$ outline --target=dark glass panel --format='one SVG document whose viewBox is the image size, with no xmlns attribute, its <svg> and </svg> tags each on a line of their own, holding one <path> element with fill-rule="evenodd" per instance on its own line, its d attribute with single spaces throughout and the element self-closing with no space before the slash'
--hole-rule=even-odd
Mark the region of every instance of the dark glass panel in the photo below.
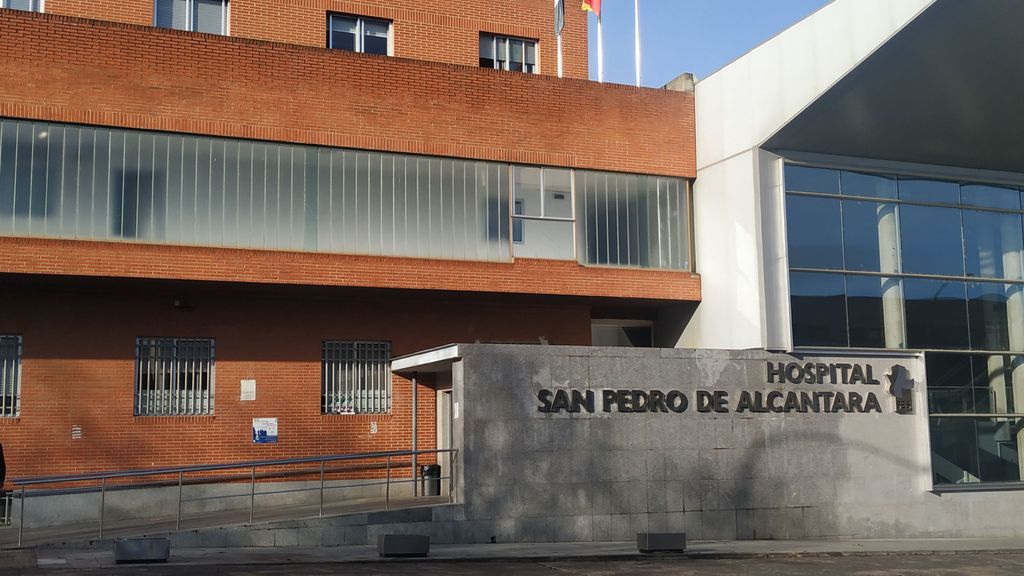
<svg viewBox="0 0 1024 576">
<path fill-rule="evenodd" d="M 845 171 L 840 176 L 841 180 L 842 194 L 849 196 L 862 196 L 889 199 L 897 199 L 897 193 L 896 178 Z"/>
<path fill-rule="evenodd" d="M 832 194 L 839 194 L 840 189 L 839 172 L 835 170 L 792 165 L 786 164 L 785 169 L 785 183 L 787 191 L 812 192 Z"/>
<path fill-rule="evenodd" d="M 936 274 L 960 276 L 964 274 L 964 264 L 960 209 L 903 205 L 900 209 L 900 221 L 902 256 L 902 270 L 907 273 Z"/>
<path fill-rule="evenodd" d="M 972 369 L 971 356 L 966 354 L 932 353 L 926 353 L 926 370 L 929 388 L 938 387 L 968 387 L 972 385 Z"/>
<path fill-rule="evenodd" d="M 901 200 L 921 202 L 938 203 L 958 204 L 960 188 L 958 183 L 954 182 L 920 179 L 905 179 L 901 178 L 898 182 L 899 196 Z"/>
<path fill-rule="evenodd" d="M 980 477 L 983 482 L 1014 482 L 1020 480 L 1019 456 L 1017 448 L 1017 429 L 1020 422 L 1016 419 L 1010 419 L 980 419 L 976 420 L 978 457 Z"/>
<path fill-rule="evenodd" d="M 978 481 L 980 476 L 978 457 L 977 441 L 974 420 L 965 418 L 929 418 L 932 454 L 932 466 L 935 484 L 958 484 Z"/>
<path fill-rule="evenodd" d="M 904 279 L 904 288 L 907 340 L 908 348 L 969 349 L 968 322 L 966 300 L 966 288 L 963 282 L 943 280 Z"/>
<path fill-rule="evenodd" d="M 972 348 L 980 350 L 1009 350 L 1009 331 L 1007 313 L 1007 292 L 1008 286 L 996 283 L 970 283 L 968 287 L 968 310 Z"/>
<path fill-rule="evenodd" d="M 840 202 L 834 199 L 789 195 L 786 200 L 787 206 L 787 231 L 790 267 L 802 268 L 843 269 L 842 230 L 840 212 Z"/>
<path fill-rule="evenodd" d="M 794 345 L 799 346 L 830 346 L 843 347 L 848 346 L 844 276 L 843 275 L 793 272 L 790 277 L 791 287 L 791 301 Z"/>
<path fill-rule="evenodd" d="M 1020 279 L 1020 262 L 1022 246 L 1021 214 L 1004 213 L 973 210 L 962 210 L 964 234 L 964 244 L 967 275 L 982 277 Z M 1007 270 L 1004 261 L 1006 257 L 1016 259 L 1016 265 Z"/>
<path fill-rule="evenodd" d="M 1017 210 L 1021 208 L 1019 192 L 1017 188 L 986 185 L 966 184 L 961 186 L 961 204 L 966 205 Z"/>
<path fill-rule="evenodd" d="M 850 347 L 885 348 L 885 330 L 882 303 L 882 285 L 891 279 L 869 276 L 847 276 L 846 281 L 847 306 L 849 322 Z"/>
<path fill-rule="evenodd" d="M 933 388 L 930 384 L 928 390 L 929 412 L 933 414 L 967 414 L 979 412 L 978 406 L 984 406 L 988 404 L 988 393 L 986 389 L 970 387 L 960 388 Z"/>
</svg>

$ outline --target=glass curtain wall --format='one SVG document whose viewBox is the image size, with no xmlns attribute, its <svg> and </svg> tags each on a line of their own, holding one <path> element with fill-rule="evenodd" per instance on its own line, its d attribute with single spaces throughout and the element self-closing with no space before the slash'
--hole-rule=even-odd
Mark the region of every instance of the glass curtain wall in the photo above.
<svg viewBox="0 0 1024 576">
<path fill-rule="evenodd" d="M 507 261 L 517 257 L 578 260 L 583 264 L 688 270 L 690 266 L 688 184 L 684 179 L 522 166 L 501 163 L 36 122 L 0 119 L 0 235 L 28 236 L 468 260 Z"/>
<path fill-rule="evenodd" d="M 1019 187 L 875 174 L 792 165 L 785 169 L 792 318 L 794 346 L 912 349 L 926 349 L 935 483 L 1020 481 L 1021 475 L 1018 441 L 1024 397 L 1024 343 L 1024 214 Z"/>
</svg>

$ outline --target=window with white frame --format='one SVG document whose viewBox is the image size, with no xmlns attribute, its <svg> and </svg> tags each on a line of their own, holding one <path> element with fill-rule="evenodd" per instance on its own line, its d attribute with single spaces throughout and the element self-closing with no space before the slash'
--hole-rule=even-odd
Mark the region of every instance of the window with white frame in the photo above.
<svg viewBox="0 0 1024 576">
<path fill-rule="evenodd" d="M 575 256 L 572 171 L 568 169 L 548 168 L 525 166 L 513 166 L 513 200 L 512 227 L 513 253 L 515 257 L 572 260 Z"/>
<path fill-rule="evenodd" d="M 0 8 L 37 12 L 43 12 L 43 0 L 0 0 Z"/>
<path fill-rule="evenodd" d="M 324 414 L 386 413 L 390 411 L 391 403 L 390 342 L 336 341 L 324 341 L 322 351 L 322 392 L 321 407 Z"/>
<path fill-rule="evenodd" d="M 537 42 L 533 40 L 500 36 L 489 34 L 480 34 L 480 67 L 531 73 L 537 73 Z"/>
<path fill-rule="evenodd" d="M 135 415 L 145 416 L 211 415 L 214 410 L 214 340 L 199 338 L 138 338 L 136 354 Z"/>
<path fill-rule="evenodd" d="M 228 34 L 228 0 L 155 0 L 155 27 L 224 35 Z"/>
<path fill-rule="evenodd" d="M 15 417 L 19 415 L 22 348 L 22 336 L 0 335 L 0 417 Z"/>
<path fill-rule="evenodd" d="M 328 47 L 334 49 L 345 50 L 371 54 L 388 55 L 392 54 L 391 43 L 391 22 L 384 20 L 380 20 L 348 15 L 330 14 L 328 20 Z"/>
</svg>

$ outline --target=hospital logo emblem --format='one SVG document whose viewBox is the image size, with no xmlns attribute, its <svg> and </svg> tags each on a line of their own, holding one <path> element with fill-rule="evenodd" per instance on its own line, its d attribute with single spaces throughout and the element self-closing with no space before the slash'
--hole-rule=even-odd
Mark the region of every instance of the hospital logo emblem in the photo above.
<svg viewBox="0 0 1024 576">
<path fill-rule="evenodd" d="M 909 373 L 906 367 L 897 364 L 892 366 L 891 370 L 886 376 L 889 382 L 888 391 L 894 396 L 896 403 L 896 410 L 897 414 L 907 415 L 913 413 L 913 398 L 912 394 L 915 381 L 909 377 Z"/>
</svg>

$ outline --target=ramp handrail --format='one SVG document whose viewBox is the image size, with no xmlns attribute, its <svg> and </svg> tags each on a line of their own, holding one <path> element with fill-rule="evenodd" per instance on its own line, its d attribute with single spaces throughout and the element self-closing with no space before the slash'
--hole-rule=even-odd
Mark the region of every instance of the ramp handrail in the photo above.
<svg viewBox="0 0 1024 576">
<path fill-rule="evenodd" d="M 174 474 L 179 473 L 227 470 L 243 468 L 277 466 L 296 464 L 372 459 L 429 454 L 452 453 L 456 449 L 436 449 L 438 450 L 395 451 L 334 455 L 271 460 L 261 460 L 162 468 L 126 470 L 113 472 L 97 472 L 75 475 L 17 478 L 10 481 L 13 486 L 26 486 L 104 479 Z"/>
<path fill-rule="evenodd" d="M 115 471 L 40 477 L 13 478 L 10 483 L 18 489 L 14 493 L 20 501 L 18 546 L 22 547 L 24 538 L 27 498 L 34 496 L 35 490 L 26 492 L 26 487 L 33 487 L 99 480 L 100 503 L 99 508 L 99 538 L 103 538 L 105 498 L 108 487 L 106 482 L 111 479 L 177 475 L 177 509 L 175 519 L 175 531 L 180 531 L 182 502 L 182 488 L 185 484 L 184 475 L 193 473 L 243 469 L 249 471 L 250 489 L 249 523 L 253 522 L 258 468 L 279 467 L 301 464 L 319 464 L 318 470 L 294 473 L 272 473 L 260 477 L 286 476 L 290 474 L 319 473 L 320 479 L 319 487 L 291 490 L 296 491 L 320 490 L 319 516 L 323 515 L 326 472 L 327 463 L 363 460 L 385 460 L 386 478 L 382 481 L 365 483 L 356 486 L 385 485 L 385 510 L 390 507 L 391 483 L 413 482 L 413 495 L 418 497 L 417 484 L 416 456 L 449 454 L 449 476 L 438 476 L 437 481 L 448 480 L 448 502 L 454 502 L 454 469 L 458 449 L 433 449 L 428 450 L 409 450 L 327 455 L 282 459 L 262 460 L 144 469 L 135 469 Z M 409 479 L 392 479 L 392 459 L 411 457 L 413 468 Z M 121 487 L 140 488 L 149 487 L 156 484 L 144 482 Z M 242 476 L 233 475 L 228 480 L 237 480 Z M 242 495 L 226 495 L 219 498 L 237 497 Z M 201 482 L 202 477 L 189 482 Z M 50 492 L 45 489 L 37 492 Z"/>
</svg>

